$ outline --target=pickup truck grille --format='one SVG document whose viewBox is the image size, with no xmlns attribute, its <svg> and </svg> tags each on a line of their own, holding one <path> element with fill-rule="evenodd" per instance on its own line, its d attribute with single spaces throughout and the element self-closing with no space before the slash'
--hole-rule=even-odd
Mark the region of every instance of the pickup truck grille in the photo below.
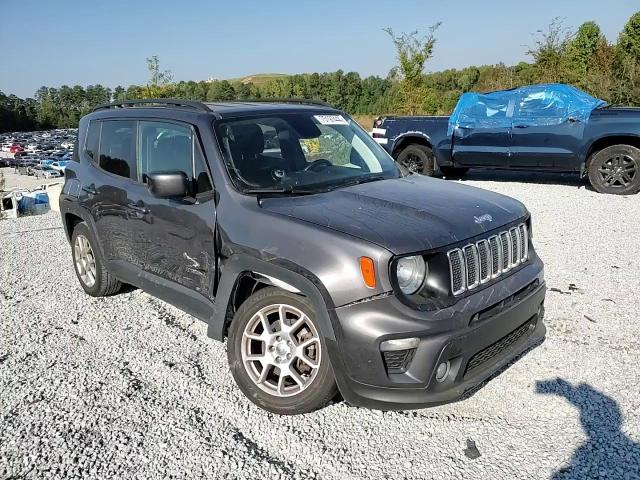
<svg viewBox="0 0 640 480">
<path fill-rule="evenodd" d="M 447 254 L 450 269 L 451 289 L 453 295 L 458 295 L 473 289 L 494 279 L 514 268 L 528 259 L 528 232 L 526 224 L 522 223 L 508 230 L 502 231 L 488 238 L 451 250 Z"/>
</svg>

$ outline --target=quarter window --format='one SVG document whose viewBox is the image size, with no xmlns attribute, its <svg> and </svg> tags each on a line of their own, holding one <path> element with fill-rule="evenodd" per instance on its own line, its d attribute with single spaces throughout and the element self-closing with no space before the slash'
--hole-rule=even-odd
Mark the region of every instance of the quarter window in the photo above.
<svg viewBox="0 0 640 480">
<path fill-rule="evenodd" d="M 135 145 L 134 141 L 136 128 L 136 121 L 103 121 L 100 137 L 100 147 L 99 164 L 102 169 L 116 175 L 127 178 L 136 178 Z"/>
<path fill-rule="evenodd" d="M 91 121 L 88 128 L 87 133 L 85 144 L 85 153 L 91 158 L 95 160 L 97 158 L 99 138 L 100 136 L 100 121 Z M 75 151 L 78 149 L 74 149 L 74 153 Z"/>
</svg>

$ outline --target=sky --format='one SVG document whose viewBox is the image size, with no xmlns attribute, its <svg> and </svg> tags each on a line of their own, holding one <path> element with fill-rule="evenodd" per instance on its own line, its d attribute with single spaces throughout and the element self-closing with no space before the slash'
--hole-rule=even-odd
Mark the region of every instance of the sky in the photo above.
<svg viewBox="0 0 640 480">
<path fill-rule="evenodd" d="M 32 96 L 40 86 L 87 85 L 99 83 L 108 87 L 145 83 L 148 77 L 145 58 L 155 54 L 160 58 L 161 68 L 171 70 L 175 81 L 234 78 L 260 73 L 297 73 L 341 70 L 385 76 L 395 63 L 394 47 L 383 28 L 390 27 L 397 32 L 426 31 L 430 25 L 441 21 L 434 56 L 427 64 L 426 71 L 502 62 L 512 64 L 527 59 L 526 50 L 533 42 L 532 33 L 547 26 L 556 17 L 563 18 L 567 26 L 576 27 L 585 21 L 596 20 L 609 40 L 614 40 L 630 16 L 640 9 L 638 0 L 537 0 L 533 2 L 506 0 L 438 0 L 367 0 L 271 0 L 202 1 L 198 0 L 106 0 L 0 0 L 0 58 L 0 91 L 22 97 Z"/>
</svg>

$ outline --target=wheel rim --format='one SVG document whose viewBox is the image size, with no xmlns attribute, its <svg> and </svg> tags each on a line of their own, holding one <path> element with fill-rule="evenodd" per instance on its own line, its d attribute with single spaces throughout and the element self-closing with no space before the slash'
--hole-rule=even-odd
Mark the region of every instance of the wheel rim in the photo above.
<svg viewBox="0 0 640 480">
<path fill-rule="evenodd" d="M 317 329 L 311 319 L 300 310 L 288 304 L 275 304 L 263 308 L 255 313 L 243 331 L 241 353 L 244 367 L 254 384 L 267 393 L 277 397 L 287 397 L 299 394 L 312 384 L 319 370 L 321 359 L 321 344 Z"/>
<path fill-rule="evenodd" d="M 424 166 L 424 161 L 416 154 L 412 153 L 408 153 L 407 155 L 402 158 L 401 164 L 410 171 L 414 173 L 422 173 Z"/>
<path fill-rule="evenodd" d="M 615 188 L 625 188 L 632 184 L 638 174 L 638 167 L 634 158 L 625 154 L 617 154 L 612 156 L 603 163 L 598 170 L 601 180 L 605 186 Z"/>
<path fill-rule="evenodd" d="M 95 257 L 88 239 L 83 235 L 78 235 L 75 241 L 74 248 L 75 266 L 81 281 L 89 288 L 95 284 L 96 274 L 96 266 Z"/>
</svg>

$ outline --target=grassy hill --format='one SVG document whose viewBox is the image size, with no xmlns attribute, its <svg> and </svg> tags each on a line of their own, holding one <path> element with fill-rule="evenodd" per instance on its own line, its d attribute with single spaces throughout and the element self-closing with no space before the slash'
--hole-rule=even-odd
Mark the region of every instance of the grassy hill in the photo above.
<svg viewBox="0 0 640 480">
<path fill-rule="evenodd" d="M 253 83 L 254 85 L 258 85 L 266 83 L 272 80 L 280 79 L 285 78 L 289 76 L 288 74 L 272 73 L 258 73 L 260 74 L 248 75 L 250 76 L 228 79 L 229 83 L 230 82 Z"/>
</svg>

